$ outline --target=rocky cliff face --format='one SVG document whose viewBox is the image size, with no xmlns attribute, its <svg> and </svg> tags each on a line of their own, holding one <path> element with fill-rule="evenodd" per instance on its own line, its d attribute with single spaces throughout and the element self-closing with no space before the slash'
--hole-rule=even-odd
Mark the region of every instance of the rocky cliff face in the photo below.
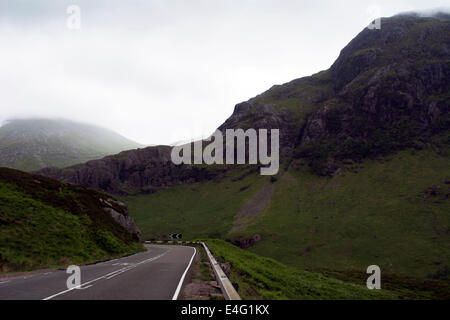
<svg viewBox="0 0 450 320">
<path fill-rule="evenodd" d="M 446 131 L 450 126 L 449 116 L 450 62 L 450 30 L 449 15 L 425 18 L 412 15 L 401 15 L 382 20 L 380 30 L 364 30 L 342 50 L 339 57 L 329 70 L 279 86 L 275 86 L 261 95 L 238 107 L 224 125 L 244 123 L 248 126 L 262 124 L 279 126 L 285 139 L 281 140 L 285 156 L 291 154 L 285 150 L 294 150 L 295 158 L 306 158 L 314 171 L 320 174 L 331 174 L 339 168 L 339 162 L 345 159 L 357 160 L 370 156 L 389 153 L 407 147 L 416 147 L 429 141 L 432 136 Z M 284 118 L 277 117 L 277 112 L 266 116 L 263 110 L 268 104 L 272 110 L 287 110 Z"/>
<path fill-rule="evenodd" d="M 257 101 L 248 101 L 236 105 L 232 116 L 223 124 L 218 128 L 224 134 L 226 129 L 242 129 L 246 130 L 252 128 L 256 130 L 261 129 L 266 129 L 270 132 L 271 129 L 280 129 L 280 144 L 282 147 L 280 151 L 281 155 L 285 156 L 289 155 L 292 149 L 295 145 L 295 141 L 297 137 L 298 133 L 293 112 L 287 108 L 273 104 L 268 104 L 260 103 Z"/>
<path fill-rule="evenodd" d="M 322 103 L 308 119 L 300 143 L 300 154 L 307 157 L 312 148 L 318 150 L 317 145 L 322 145 L 322 158 L 333 161 L 346 158 L 359 159 L 373 155 L 387 153 L 428 141 L 431 136 L 447 130 L 450 126 L 449 117 L 450 61 L 450 24 L 448 18 L 420 18 L 412 16 L 399 16 L 389 19 L 382 19 L 382 30 L 364 30 L 344 49 L 329 71 L 335 91 L 334 96 Z"/>
<path fill-rule="evenodd" d="M 380 30 L 365 29 L 343 49 L 339 57 L 329 70 L 274 87 L 260 95 L 236 106 L 234 112 L 219 129 L 253 128 L 280 129 L 281 160 L 286 162 L 293 158 L 304 159 L 317 174 L 333 175 L 345 159 L 357 160 L 370 156 L 389 153 L 407 147 L 417 147 L 432 140 L 439 145 L 449 143 L 446 133 L 450 126 L 449 114 L 450 88 L 450 16 L 442 15 L 426 18 L 412 15 L 402 15 L 384 19 Z M 153 147 L 125 153 L 65 169 L 44 169 L 38 173 L 66 181 L 116 193 L 125 193 L 135 189 L 145 192 L 153 192 L 155 188 L 199 181 L 217 176 L 217 172 L 194 166 L 174 166 L 170 160 L 170 147 Z"/>
<path fill-rule="evenodd" d="M 92 188 L 104 190 L 111 193 L 118 194 L 151 193 L 155 192 L 157 188 L 164 188 L 183 183 L 190 183 L 197 182 L 213 178 L 217 173 L 204 167 L 199 167 L 188 165 L 174 165 L 171 160 L 171 147 L 165 146 L 158 146 L 141 149 L 126 151 L 114 156 L 109 156 L 102 159 L 89 161 L 89 162 L 63 169 L 55 168 L 46 168 L 39 171 L 37 173 L 55 178 L 59 180 Z"/>
<path fill-rule="evenodd" d="M 448 95 L 450 87 L 450 21 L 433 18 L 420 18 L 408 16 L 400 16 L 392 19 L 382 19 L 382 30 L 364 30 L 345 48 L 330 70 L 334 82 L 336 94 L 334 99 L 324 104 L 313 118 L 321 118 L 333 112 L 333 106 L 337 106 L 339 113 L 335 126 L 329 121 L 325 121 L 326 125 L 325 131 L 343 136 L 367 136 L 371 130 L 388 127 L 403 118 L 417 123 L 418 134 L 430 129 L 439 118 L 448 115 Z M 365 125 L 358 127 L 354 120 L 364 118 Z M 310 138 L 308 129 L 305 138 Z"/>
</svg>

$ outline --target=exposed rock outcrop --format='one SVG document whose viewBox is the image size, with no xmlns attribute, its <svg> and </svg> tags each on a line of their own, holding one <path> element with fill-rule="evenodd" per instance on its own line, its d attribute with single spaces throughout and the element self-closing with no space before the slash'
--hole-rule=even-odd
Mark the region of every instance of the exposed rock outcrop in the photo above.
<svg viewBox="0 0 450 320">
<path fill-rule="evenodd" d="M 256 234 L 249 238 L 240 238 L 231 240 L 230 242 L 235 245 L 243 249 L 247 249 L 253 246 L 258 242 L 262 240 L 262 236 L 258 234 Z"/>
<path fill-rule="evenodd" d="M 251 128 L 256 130 L 261 129 L 266 129 L 270 132 L 271 129 L 280 129 L 280 144 L 281 148 L 280 152 L 282 156 L 287 156 L 295 145 L 298 133 L 298 129 L 295 123 L 295 118 L 292 111 L 284 107 L 279 106 L 275 104 L 261 104 L 255 101 L 250 101 L 237 104 L 231 117 L 226 120 L 219 128 L 224 134 L 226 129 L 242 129 L 246 130 Z"/>
<path fill-rule="evenodd" d="M 115 221 L 129 232 L 135 235 L 140 242 L 142 239 L 142 235 L 140 230 L 137 226 L 133 218 L 129 214 L 127 206 L 123 202 L 110 198 L 106 199 L 100 198 L 99 201 L 103 204 L 108 205 L 102 209 L 111 216 Z M 115 211 L 114 207 L 116 207 L 119 206 L 122 212 Z"/>
<path fill-rule="evenodd" d="M 174 165 L 171 160 L 171 147 L 167 146 L 159 146 L 141 149 L 126 151 L 114 156 L 109 156 L 102 159 L 89 161 L 89 162 L 63 169 L 55 168 L 46 168 L 39 171 L 37 173 L 55 178 L 62 181 L 102 190 L 115 194 L 153 193 L 158 188 L 164 188 L 183 183 L 191 183 L 205 180 L 213 178 L 217 174 L 206 168 L 201 168 L 189 165 Z"/>
</svg>

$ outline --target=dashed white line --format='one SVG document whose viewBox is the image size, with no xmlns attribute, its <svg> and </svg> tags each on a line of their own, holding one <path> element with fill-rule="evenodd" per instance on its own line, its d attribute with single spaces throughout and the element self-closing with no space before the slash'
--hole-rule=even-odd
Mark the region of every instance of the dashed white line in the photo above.
<svg viewBox="0 0 450 320">
<path fill-rule="evenodd" d="M 93 285 L 88 285 L 96 281 L 103 279 L 110 279 L 117 275 L 125 272 L 135 268 L 136 266 L 156 260 L 168 253 L 170 249 L 165 252 L 159 255 L 142 261 L 131 266 L 127 266 L 118 270 L 114 271 L 102 276 L 84 283 L 69 289 L 60 292 L 45 298 L 42 300 L 49 300 L 53 298 L 71 291 L 75 289 L 86 289 L 92 286 Z"/>
</svg>

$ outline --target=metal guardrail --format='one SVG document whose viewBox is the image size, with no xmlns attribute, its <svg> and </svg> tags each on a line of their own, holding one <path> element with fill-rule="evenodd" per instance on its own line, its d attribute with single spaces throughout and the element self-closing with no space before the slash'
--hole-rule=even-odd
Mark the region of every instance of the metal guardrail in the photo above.
<svg viewBox="0 0 450 320">
<path fill-rule="evenodd" d="M 241 300 L 239 295 L 229 279 L 224 272 L 217 261 L 212 254 L 209 249 L 204 242 L 201 242 L 206 252 L 214 272 L 216 276 L 217 281 L 221 288 L 223 293 L 226 300 Z"/>
</svg>

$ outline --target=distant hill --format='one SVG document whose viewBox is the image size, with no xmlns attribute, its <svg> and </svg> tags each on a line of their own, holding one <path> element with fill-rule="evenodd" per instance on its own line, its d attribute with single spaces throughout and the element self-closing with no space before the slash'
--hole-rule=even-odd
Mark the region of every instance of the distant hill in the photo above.
<svg viewBox="0 0 450 320">
<path fill-rule="evenodd" d="M 0 128 L 0 166 L 8 167 L 26 171 L 31 171 L 46 167 L 64 167 L 117 153 L 126 150 L 135 149 L 143 146 L 110 130 L 86 124 L 60 119 L 17 119 L 9 121 Z"/>
<path fill-rule="evenodd" d="M 142 246 L 138 241 L 140 237 L 140 233 L 124 204 L 110 196 L 100 192 L 69 184 L 64 184 L 52 179 L 7 168 L 0 168 L 0 272 L 24 271 L 34 269 L 88 263 L 129 254 L 143 250 Z"/>
</svg>

